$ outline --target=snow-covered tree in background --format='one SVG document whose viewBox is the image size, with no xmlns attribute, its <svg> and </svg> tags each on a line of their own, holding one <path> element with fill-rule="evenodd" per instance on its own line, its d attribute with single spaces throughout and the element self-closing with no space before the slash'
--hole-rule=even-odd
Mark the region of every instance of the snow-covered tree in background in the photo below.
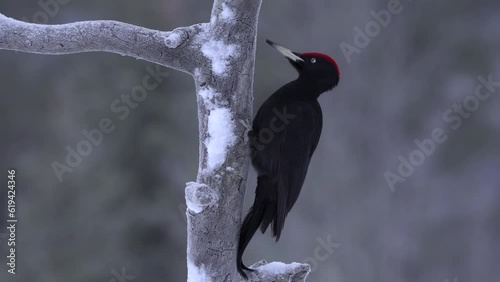
<svg viewBox="0 0 500 282">
<path fill-rule="evenodd" d="M 210 22 L 179 28 L 169 32 L 153 30 L 115 21 L 89 21 L 58 25 L 43 25 L 21 22 L 0 14 L 0 49 L 55 55 L 99 51 L 110 52 L 133 57 L 189 73 L 194 77 L 197 92 L 200 145 L 199 149 L 200 159 L 197 181 L 187 183 L 186 192 L 188 227 L 187 260 L 189 281 L 237 281 L 242 279 L 236 271 L 236 253 L 249 160 L 249 150 L 245 124 L 249 124 L 252 116 L 252 99 L 258 13 L 262 1 L 244 1 L 214 0 Z M 267 264 L 263 261 L 255 265 L 258 271 L 249 276 L 251 281 L 304 281 L 310 271 L 309 265 L 296 263 L 286 264 L 276 262 Z"/>
</svg>

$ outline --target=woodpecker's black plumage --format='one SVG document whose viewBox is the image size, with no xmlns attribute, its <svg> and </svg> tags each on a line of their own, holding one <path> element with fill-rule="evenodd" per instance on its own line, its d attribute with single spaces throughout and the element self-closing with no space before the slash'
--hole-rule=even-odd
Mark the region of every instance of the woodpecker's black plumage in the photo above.
<svg viewBox="0 0 500 282">
<path fill-rule="evenodd" d="M 280 53 L 286 57 L 299 74 L 297 79 L 283 86 L 270 96 L 259 109 L 253 123 L 249 136 L 252 149 L 252 164 L 258 174 L 257 185 L 254 203 L 243 221 L 240 234 L 237 257 L 237 269 L 243 277 L 248 278 L 243 270 L 251 270 L 242 263 L 242 256 L 245 249 L 258 228 L 264 233 L 271 223 L 272 229 L 272 234 L 278 242 L 284 226 L 285 218 L 295 203 L 299 195 L 306 176 L 309 163 L 319 141 L 322 128 L 322 112 L 317 99 L 319 95 L 331 89 L 337 85 L 340 77 L 339 69 L 335 61 L 328 56 L 320 53 L 295 53 L 267 39 L 266 42 L 277 49 Z"/>
</svg>

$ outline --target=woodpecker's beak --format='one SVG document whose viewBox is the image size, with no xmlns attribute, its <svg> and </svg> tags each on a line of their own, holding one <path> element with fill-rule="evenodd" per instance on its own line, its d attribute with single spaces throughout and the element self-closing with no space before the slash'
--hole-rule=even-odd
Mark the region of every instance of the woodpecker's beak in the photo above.
<svg viewBox="0 0 500 282">
<path fill-rule="evenodd" d="M 304 62 L 304 60 L 296 53 L 282 46 L 267 39 L 266 42 L 270 45 L 275 48 L 284 56 L 292 62 L 296 63 L 300 62 Z"/>
</svg>

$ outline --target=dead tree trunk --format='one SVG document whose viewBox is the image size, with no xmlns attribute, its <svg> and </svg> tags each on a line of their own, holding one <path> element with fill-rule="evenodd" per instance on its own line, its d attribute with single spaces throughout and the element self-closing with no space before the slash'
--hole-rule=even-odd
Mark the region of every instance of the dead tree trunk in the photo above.
<svg viewBox="0 0 500 282">
<path fill-rule="evenodd" d="M 116 53 L 145 60 L 191 74 L 195 79 L 198 107 L 200 146 L 199 170 L 196 181 L 187 183 L 186 195 L 188 226 L 187 260 L 188 264 L 188 281 L 242 281 L 236 270 L 236 253 L 246 182 L 250 159 L 248 141 L 245 135 L 252 116 L 253 75 L 255 60 L 257 25 L 261 1 L 225 0 L 214 0 L 210 22 L 181 27 L 169 32 L 153 30 L 115 21 L 89 21 L 58 25 L 43 25 L 26 23 L 12 19 L 0 14 L 0 49 L 53 55 L 99 51 Z M 248 277 L 252 281 L 304 281 L 310 270 L 309 264 L 288 264 L 260 262 L 254 266 L 259 270 Z"/>
</svg>

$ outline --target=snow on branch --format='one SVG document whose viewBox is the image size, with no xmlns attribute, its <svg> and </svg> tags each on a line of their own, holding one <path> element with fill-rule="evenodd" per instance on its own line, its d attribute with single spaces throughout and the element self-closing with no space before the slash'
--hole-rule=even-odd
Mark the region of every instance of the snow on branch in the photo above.
<svg viewBox="0 0 500 282">
<path fill-rule="evenodd" d="M 56 55 L 100 51 L 109 52 L 141 59 L 183 71 L 192 73 L 197 65 L 193 61 L 193 52 L 185 42 L 200 30 L 199 25 L 188 27 L 179 28 L 171 32 L 153 30 L 116 21 L 87 21 L 55 25 L 36 24 L 19 21 L 0 14 L 0 49 L 11 50 L 32 53 Z"/>
<path fill-rule="evenodd" d="M 281 282 L 301 282 L 305 280 L 311 270 L 310 266 L 308 264 L 298 263 L 294 262 L 294 263 L 287 264 L 280 262 L 275 262 L 267 263 L 264 259 L 249 267 L 257 270 L 249 274 L 249 281 L 258 281 Z"/>
</svg>

